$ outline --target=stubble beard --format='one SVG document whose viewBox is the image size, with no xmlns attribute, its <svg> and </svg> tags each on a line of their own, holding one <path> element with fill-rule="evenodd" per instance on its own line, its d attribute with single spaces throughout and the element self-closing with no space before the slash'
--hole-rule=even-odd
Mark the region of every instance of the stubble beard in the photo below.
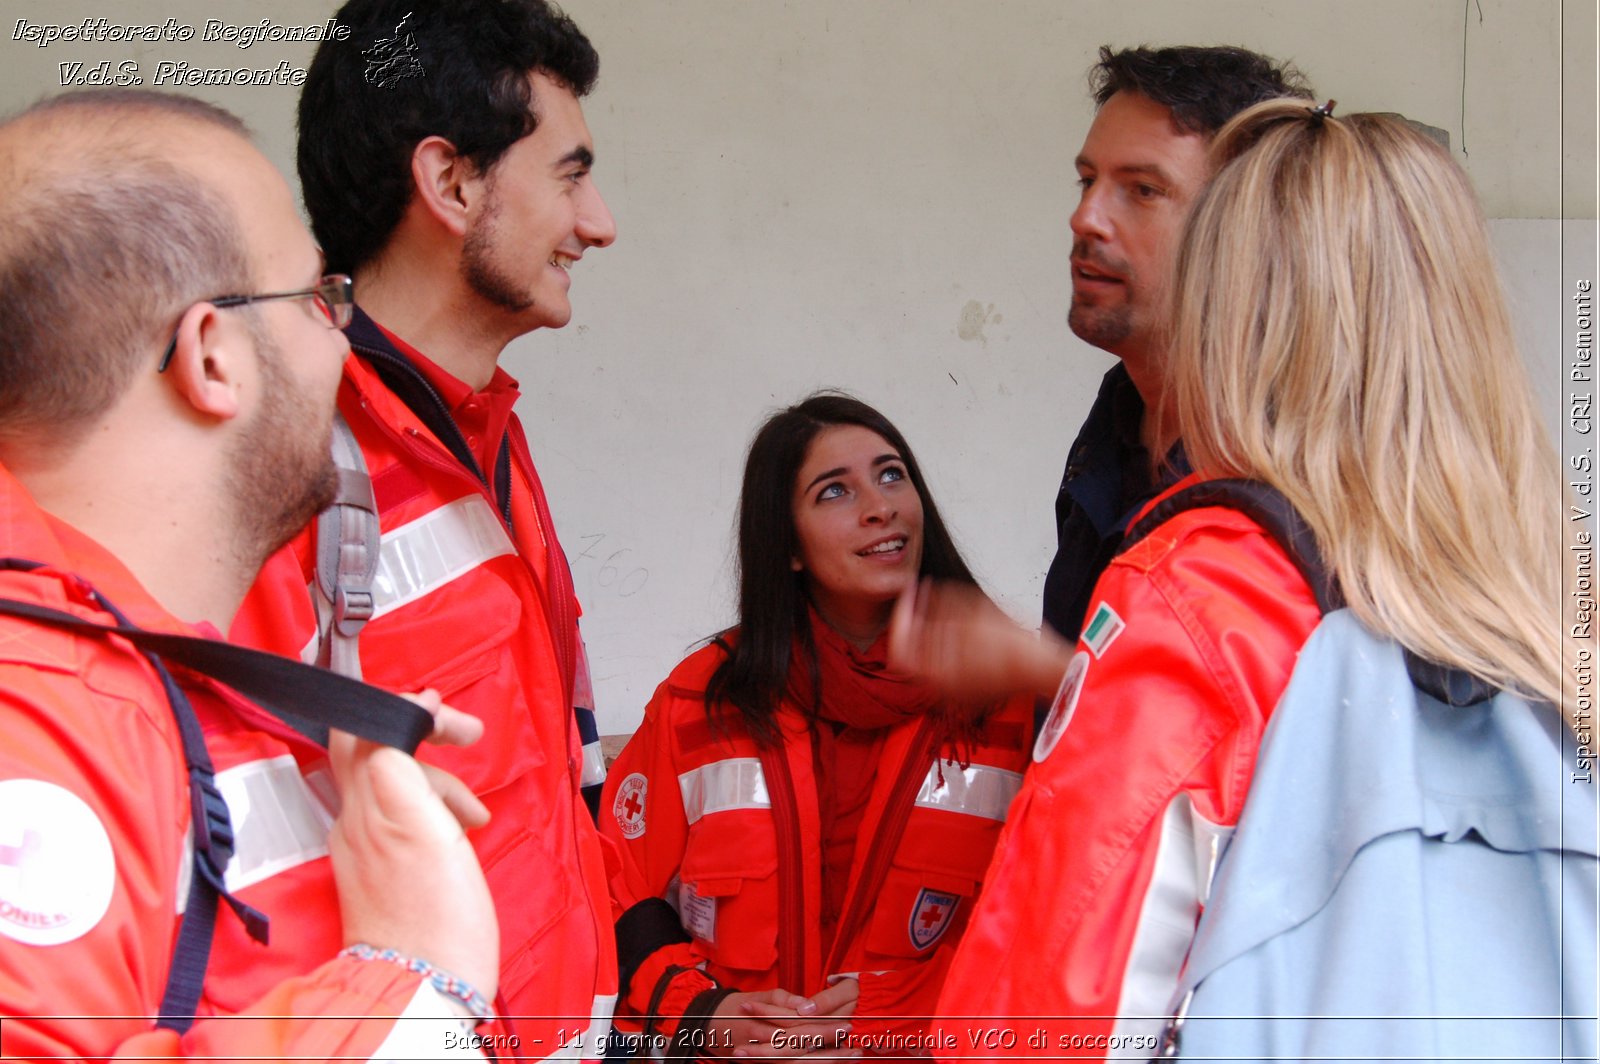
<svg viewBox="0 0 1600 1064">
<path fill-rule="evenodd" d="M 514 312 L 524 312 L 535 304 L 531 293 L 518 287 L 494 261 L 499 203 L 491 191 L 489 200 L 463 241 L 461 266 L 462 276 L 472 291 L 493 306 Z"/>
<path fill-rule="evenodd" d="M 1098 306 L 1080 298 L 1075 290 L 1069 309 L 1068 324 L 1074 334 L 1089 344 L 1113 352 L 1131 336 L 1133 331 L 1133 308 L 1127 300 L 1135 281 L 1128 261 L 1111 257 L 1097 244 L 1077 237 L 1072 245 L 1071 254 L 1074 262 L 1084 261 L 1099 269 L 1123 278 L 1122 302 L 1110 306 Z"/>
<path fill-rule="evenodd" d="M 1068 324 L 1075 335 L 1089 344 L 1109 351 L 1119 346 L 1131 336 L 1133 329 L 1132 308 L 1124 304 L 1114 307 L 1097 307 L 1081 304 L 1075 299 L 1069 310 Z"/>
<path fill-rule="evenodd" d="M 233 504 L 235 558 L 253 574 L 266 559 L 336 500 L 339 476 L 331 454 L 331 416 L 295 390 L 278 346 L 257 322 L 252 322 L 262 386 L 261 406 L 253 426 L 237 440 L 230 457 L 229 489 Z M 312 426 L 328 426 L 318 432 Z"/>
</svg>

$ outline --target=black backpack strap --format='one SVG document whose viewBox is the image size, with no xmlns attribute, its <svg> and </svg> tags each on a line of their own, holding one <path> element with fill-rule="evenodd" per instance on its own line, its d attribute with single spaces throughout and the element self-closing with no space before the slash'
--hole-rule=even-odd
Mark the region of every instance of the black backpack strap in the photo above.
<svg viewBox="0 0 1600 1064">
<path fill-rule="evenodd" d="M 184 1033 L 194 1022 L 208 964 L 219 900 L 227 903 L 256 942 L 268 942 L 268 917 L 231 895 L 225 887 L 225 870 L 234 852 L 234 836 L 228 807 L 215 782 L 215 772 L 197 715 L 183 689 L 175 682 L 163 659 L 170 660 L 225 683 L 321 745 L 326 745 L 329 727 L 337 727 L 367 739 L 411 752 L 432 729 L 432 716 L 413 703 L 364 684 L 278 656 L 211 640 L 145 631 L 134 625 L 99 592 L 91 592 L 94 602 L 116 620 L 114 625 L 100 624 L 36 604 L 0 598 L 0 613 L 99 637 L 116 634 L 140 650 L 159 676 L 180 734 L 189 781 L 193 862 L 189 890 L 156 1026 Z M 41 564 L 18 559 L 0 559 L 0 569 L 34 570 Z"/>
<path fill-rule="evenodd" d="M 192 869 L 184 911 L 156 1024 L 183 1034 L 193 1023 L 202 991 L 212 943 L 219 899 L 226 901 L 254 940 L 266 945 L 269 935 L 268 916 L 237 899 L 225 887 L 225 870 L 233 854 L 235 838 L 227 805 L 216 784 L 214 770 L 199 722 L 187 697 L 156 654 L 145 653 L 161 679 L 181 737 L 188 772 L 191 809 Z"/>
<path fill-rule="evenodd" d="M 1342 608 L 1345 602 L 1337 580 L 1323 559 L 1310 526 L 1281 492 L 1264 482 L 1233 478 L 1203 481 L 1183 489 L 1160 501 L 1129 528 L 1119 552 L 1124 551 L 1181 512 L 1206 507 L 1222 507 L 1241 512 L 1261 526 L 1282 548 L 1310 587 L 1323 614 Z M 1403 647 L 1404 659 L 1412 682 L 1419 690 L 1451 706 L 1469 706 L 1493 697 L 1496 688 L 1479 678 L 1418 656 Z"/>
<path fill-rule="evenodd" d="M 354 351 L 364 359 L 383 382 L 435 435 L 465 469 L 471 473 L 494 494 L 501 516 L 509 529 L 512 525 L 509 429 L 501 438 L 493 482 L 487 477 L 441 396 L 421 372 L 396 349 L 373 320 L 358 305 L 354 310 L 351 324 L 345 331 Z"/>
<path fill-rule="evenodd" d="M 109 625 L 87 621 L 73 615 L 31 603 L 0 599 L 0 613 L 92 635 L 117 635 L 141 650 L 222 682 L 320 746 L 327 746 L 329 728 L 336 728 L 368 740 L 412 753 L 433 728 L 432 716 L 414 703 L 347 677 L 280 656 L 215 640 L 148 631 L 125 622 Z M 94 595 L 98 606 L 111 610 L 103 596 Z"/>
<path fill-rule="evenodd" d="M 1180 513 L 1198 508 L 1221 507 L 1240 512 L 1261 526 L 1282 548 L 1310 587 L 1321 612 L 1326 613 L 1341 608 L 1343 600 L 1336 581 L 1325 565 L 1310 527 L 1285 496 L 1264 482 L 1236 478 L 1203 481 L 1176 492 L 1159 502 L 1129 527 L 1119 552 L 1123 552 Z"/>
</svg>

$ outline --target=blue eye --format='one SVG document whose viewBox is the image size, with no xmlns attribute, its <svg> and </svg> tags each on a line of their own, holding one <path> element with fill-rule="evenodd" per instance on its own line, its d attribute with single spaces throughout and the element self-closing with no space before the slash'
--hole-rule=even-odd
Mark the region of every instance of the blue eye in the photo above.
<svg viewBox="0 0 1600 1064">
<path fill-rule="evenodd" d="M 904 480 L 908 477 L 905 470 L 898 466 L 887 466 L 881 472 L 879 478 L 879 483 L 895 482 Z"/>
<path fill-rule="evenodd" d="M 845 490 L 843 484 L 835 482 L 824 486 L 819 492 L 817 496 L 818 501 L 831 498 L 836 498 L 842 496 Z"/>
</svg>

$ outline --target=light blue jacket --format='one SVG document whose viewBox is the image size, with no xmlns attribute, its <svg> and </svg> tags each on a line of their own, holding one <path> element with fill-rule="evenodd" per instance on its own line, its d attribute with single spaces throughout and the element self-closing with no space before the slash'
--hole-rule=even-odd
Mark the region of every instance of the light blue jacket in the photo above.
<svg viewBox="0 0 1600 1064">
<path fill-rule="evenodd" d="M 1198 985 L 1181 1030 L 1180 1052 L 1185 1059 L 1590 1059 L 1596 1055 L 1597 885 L 1596 789 L 1555 709 L 1502 694 L 1473 706 L 1452 707 L 1414 688 L 1399 646 L 1367 632 L 1347 609 L 1329 613 L 1304 647 L 1287 691 L 1272 718 L 1238 831 L 1221 865 L 1173 1007 Z"/>
</svg>

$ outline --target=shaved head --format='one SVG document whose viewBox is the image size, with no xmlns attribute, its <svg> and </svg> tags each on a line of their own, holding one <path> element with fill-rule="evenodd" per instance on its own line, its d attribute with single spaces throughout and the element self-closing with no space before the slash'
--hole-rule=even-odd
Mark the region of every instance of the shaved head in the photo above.
<svg viewBox="0 0 1600 1064">
<path fill-rule="evenodd" d="M 222 174 L 208 159 L 219 152 L 231 155 L 249 144 L 243 124 L 226 112 L 189 97 L 137 91 L 94 91 L 52 97 L 0 125 L 0 178 L 8 192 L 0 202 L 0 438 L 48 431 L 68 442 L 82 433 L 124 393 L 133 374 L 147 363 L 151 373 L 168 335 L 186 306 L 197 300 L 249 288 L 253 273 L 247 247 Z"/>
</svg>

